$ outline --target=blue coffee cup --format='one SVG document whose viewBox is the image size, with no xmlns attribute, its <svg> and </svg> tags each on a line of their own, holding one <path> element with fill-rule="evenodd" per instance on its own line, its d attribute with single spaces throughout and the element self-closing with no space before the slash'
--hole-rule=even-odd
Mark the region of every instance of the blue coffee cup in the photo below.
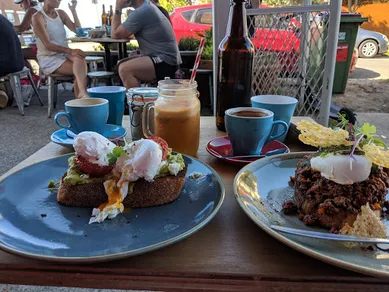
<svg viewBox="0 0 389 292">
<path fill-rule="evenodd" d="M 101 87 L 95 87 L 87 89 L 89 96 L 95 98 L 94 97 L 107 99 L 109 102 L 109 115 L 107 123 L 117 125 L 122 127 L 122 122 L 124 111 L 124 107 L 126 88 L 119 86 L 103 86 Z"/>
<path fill-rule="evenodd" d="M 86 37 L 88 35 L 88 31 L 92 28 L 76 28 L 76 33 L 77 37 Z"/>
<path fill-rule="evenodd" d="M 296 107 L 298 100 L 293 97 L 277 95 L 259 95 L 257 96 L 252 96 L 251 101 L 252 107 L 266 109 L 272 111 L 274 114 L 274 120 L 281 120 L 287 123 L 289 129 L 290 122 Z M 275 140 L 283 142 L 286 138 L 287 133 L 285 133 Z M 282 126 L 278 125 L 275 130 L 275 134 L 281 133 L 283 129 Z"/>
<path fill-rule="evenodd" d="M 85 98 L 81 99 L 77 99 L 68 101 L 65 104 L 65 112 L 61 112 L 57 113 L 54 119 L 59 126 L 65 129 L 71 130 L 73 133 L 77 134 L 84 131 L 91 131 L 96 132 L 102 134 L 106 128 L 106 124 L 108 117 L 108 100 L 100 98 Z M 68 124 L 69 125 L 62 124 L 60 120 L 61 116 L 65 118 Z"/>
<path fill-rule="evenodd" d="M 274 115 L 271 111 L 264 109 L 248 107 L 240 107 L 234 108 L 225 111 L 225 125 L 232 147 L 234 155 L 249 155 L 260 154 L 263 146 L 287 132 L 288 127 L 286 122 L 278 120 L 274 121 Z M 275 134 L 274 135 L 275 127 L 279 125 L 283 128 L 282 132 Z"/>
</svg>

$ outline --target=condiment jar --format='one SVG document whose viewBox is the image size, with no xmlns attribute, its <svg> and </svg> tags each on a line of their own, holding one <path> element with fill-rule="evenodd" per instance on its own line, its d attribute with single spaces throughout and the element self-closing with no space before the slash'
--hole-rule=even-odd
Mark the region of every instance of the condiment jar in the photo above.
<svg viewBox="0 0 389 292">
<path fill-rule="evenodd" d="M 146 137 L 143 135 L 142 122 L 142 114 L 145 104 L 148 102 L 157 100 L 158 96 L 158 88 L 137 87 L 139 88 L 132 88 L 128 90 L 127 95 L 127 101 L 129 108 L 130 125 L 132 140 L 138 140 Z M 154 130 L 154 125 L 153 122 L 150 126 L 151 129 Z M 152 119 L 153 117 L 153 113 L 151 113 Z"/>
</svg>

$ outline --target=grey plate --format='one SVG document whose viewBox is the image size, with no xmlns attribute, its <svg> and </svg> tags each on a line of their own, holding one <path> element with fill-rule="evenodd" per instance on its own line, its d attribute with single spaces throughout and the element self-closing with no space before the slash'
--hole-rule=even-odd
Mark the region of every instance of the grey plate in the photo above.
<svg viewBox="0 0 389 292">
<path fill-rule="evenodd" d="M 67 161 L 70 155 L 66 155 L 41 162 L 21 170 L 9 176 L 0 182 L 0 248 L 6 251 L 27 257 L 45 260 L 65 262 L 95 262 L 112 260 L 137 255 L 155 250 L 169 245 L 185 238 L 202 228 L 215 216 L 223 202 L 225 194 L 224 186 L 221 179 L 212 168 L 193 158 L 184 156 L 185 161 L 188 165 L 186 181 L 178 199 L 170 204 L 150 208 L 134 209 L 111 220 L 107 220 L 100 224 L 88 224 L 92 209 L 86 208 L 73 208 L 59 205 L 56 200 L 56 193 L 51 193 L 47 187 L 49 180 L 58 180 L 67 169 Z M 203 178 L 197 181 L 187 177 L 194 171 L 206 174 Z"/>
<path fill-rule="evenodd" d="M 248 216 L 252 220 L 260 227 L 269 234 L 280 241 L 293 248 L 312 257 L 337 266 L 362 273 L 380 277 L 389 277 L 389 253 L 380 250 L 374 251 L 365 251 L 358 247 L 350 249 L 345 247 L 342 243 L 291 235 L 281 234 L 269 228 L 271 224 L 316 231 L 326 231 L 320 228 L 314 228 L 306 226 L 300 221 L 296 215 L 284 215 L 281 211 L 283 202 L 293 197 L 294 189 L 289 186 L 290 176 L 294 176 L 297 163 L 303 156 L 310 153 L 304 153 L 293 153 L 264 158 L 254 162 L 242 168 L 235 178 L 233 187 L 236 198 L 241 207 Z M 383 222 L 388 226 L 388 219 Z"/>
</svg>

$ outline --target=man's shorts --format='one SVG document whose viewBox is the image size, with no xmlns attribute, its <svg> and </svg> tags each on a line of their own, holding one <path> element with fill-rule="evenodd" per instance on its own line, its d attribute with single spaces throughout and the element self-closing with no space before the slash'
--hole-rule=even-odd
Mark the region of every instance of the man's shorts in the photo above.
<svg viewBox="0 0 389 292">
<path fill-rule="evenodd" d="M 174 79 L 175 77 L 175 73 L 177 70 L 177 65 L 171 65 L 163 61 L 162 61 L 160 57 L 150 57 L 154 65 L 155 72 L 157 80 L 164 80 L 166 76 L 167 77 Z"/>
</svg>

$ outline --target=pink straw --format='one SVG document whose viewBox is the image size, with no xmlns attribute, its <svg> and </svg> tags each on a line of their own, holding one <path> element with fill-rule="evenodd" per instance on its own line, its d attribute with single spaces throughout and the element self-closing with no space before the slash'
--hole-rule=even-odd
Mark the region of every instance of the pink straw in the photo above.
<svg viewBox="0 0 389 292">
<path fill-rule="evenodd" d="M 190 80 L 190 83 L 193 83 L 194 80 L 196 75 L 197 71 L 201 58 L 201 57 L 205 43 L 206 39 L 203 37 L 202 39 L 201 37 L 200 43 L 197 54 L 196 58 L 192 72 Z"/>
</svg>

